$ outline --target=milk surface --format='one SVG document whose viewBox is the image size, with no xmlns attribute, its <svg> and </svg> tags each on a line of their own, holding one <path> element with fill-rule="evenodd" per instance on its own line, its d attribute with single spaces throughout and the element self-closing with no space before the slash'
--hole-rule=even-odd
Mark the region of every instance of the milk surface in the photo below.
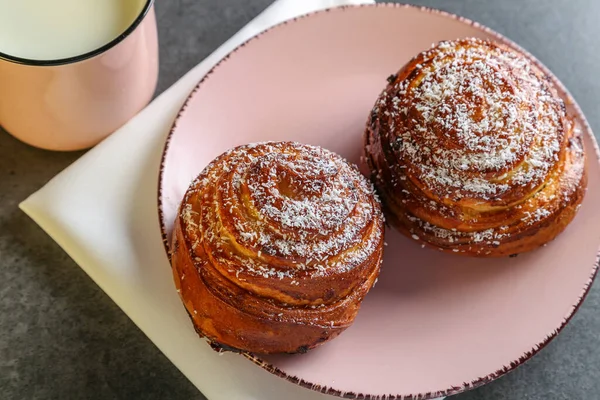
<svg viewBox="0 0 600 400">
<path fill-rule="evenodd" d="M 0 52 L 13 56 L 37 60 L 56 60 L 81 55 L 99 48 L 115 39 L 129 27 L 140 14 L 147 0 L 0 0 Z"/>
</svg>

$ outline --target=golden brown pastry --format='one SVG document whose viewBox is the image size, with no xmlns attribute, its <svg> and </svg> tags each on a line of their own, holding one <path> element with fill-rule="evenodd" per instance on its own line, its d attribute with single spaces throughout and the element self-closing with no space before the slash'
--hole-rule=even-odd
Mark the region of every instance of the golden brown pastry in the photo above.
<svg viewBox="0 0 600 400">
<path fill-rule="evenodd" d="M 548 77 L 521 54 L 501 44 L 475 39 L 445 41 L 418 55 L 388 80 L 389 84 L 377 100 L 367 125 L 365 152 L 372 176 L 392 223 L 406 235 L 445 251 L 472 256 L 508 256 L 534 249 L 555 238 L 572 220 L 583 199 L 586 187 L 585 155 L 582 138 Z"/>
<path fill-rule="evenodd" d="M 370 182 L 340 156 L 321 148 L 290 142 L 268 142 L 234 148 L 215 159 L 190 186 L 182 202 L 175 225 L 172 243 L 172 265 L 176 286 L 198 332 L 218 349 L 239 350 L 260 353 L 302 353 L 338 335 L 352 323 L 366 294 L 374 284 L 379 273 L 382 256 L 384 223 L 381 209 Z"/>
</svg>

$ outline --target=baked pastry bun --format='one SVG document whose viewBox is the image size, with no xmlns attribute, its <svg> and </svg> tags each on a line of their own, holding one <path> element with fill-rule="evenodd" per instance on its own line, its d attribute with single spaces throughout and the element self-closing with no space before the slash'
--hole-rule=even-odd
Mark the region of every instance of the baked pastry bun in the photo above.
<svg viewBox="0 0 600 400">
<path fill-rule="evenodd" d="M 583 199 L 586 187 L 585 153 L 582 138 L 550 80 L 539 68 L 513 49 L 498 43 L 475 39 L 442 42 L 416 56 L 397 73 L 388 79 L 389 83 L 376 102 L 367 125 L 365 140 L 366 159 L 391 223 L 408 236 L 445 251 L 470 256 L 507 256 L 529 251 L 552 240 L 570 223 Z"/>
<path fill-rule="evenodd" d="M 171 259 L 175 283 L 182 300 L 198 332 L 209 340 L 215 348 L 262 353 L 302 353 L 335 337 L 351 325 L 366 294 L 374 284 L 379 273 L 382 258 L 384 223 L 380 205 L 367 178 L 338 155 L 318 147 L 289 142 L 267 142 L 236 147 L 211 162 L 190 186 L 183 200 L 175 222 Z"/>
</svg>

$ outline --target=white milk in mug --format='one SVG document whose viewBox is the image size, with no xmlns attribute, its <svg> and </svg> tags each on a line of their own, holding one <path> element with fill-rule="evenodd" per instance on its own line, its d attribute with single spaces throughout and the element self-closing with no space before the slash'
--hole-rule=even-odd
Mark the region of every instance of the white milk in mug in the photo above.
<svg viewBox="0 0 600 400">
<path fill-rule="evenodd" d="M 121 127 L 149 103 L 155 91 L 158 75 L 158 38 L 153 0 L 0 0 L 0 136 L 7 132 L 25 143 L 48 150 L 68 151 L 90 148 Z"/>
<path fill-rule="evenodd" d="M 93 51 L 109 43 L 126 31 L 140 14 L 147 0 L 0 0 L 0 52 L 15 57 L 34 60 L 53 60 L 73 57 Z"/>
</svg>

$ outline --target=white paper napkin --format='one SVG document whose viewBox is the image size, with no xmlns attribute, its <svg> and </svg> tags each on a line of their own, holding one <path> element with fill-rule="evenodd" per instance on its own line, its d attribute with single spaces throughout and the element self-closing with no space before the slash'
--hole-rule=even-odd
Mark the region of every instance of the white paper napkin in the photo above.
<svg viewBox="0 0 600 400">
<path fill-rule="evenodd" d="M 240 356 L 232 354 L 218 355 L 207 346 L 201 345 L 174 289 L 169 264 L 163 249 L 157 214 L 157 179 L 161 153 L 166 136 L 179 109 L 194 86 L 213 65 L 246 39 L 281 21 L 314 10 L 344 4 L 373 3 L 367 0 L 279 0 L 161 95 L 126 125 L 81 158 L 21 204 L 20 208 L 39 224 L 124 311 L 205 396 L 212 400 L 281 400 L 316 400 L 330 397 L 294 385 L 259 368 Z"/>
</svg>

